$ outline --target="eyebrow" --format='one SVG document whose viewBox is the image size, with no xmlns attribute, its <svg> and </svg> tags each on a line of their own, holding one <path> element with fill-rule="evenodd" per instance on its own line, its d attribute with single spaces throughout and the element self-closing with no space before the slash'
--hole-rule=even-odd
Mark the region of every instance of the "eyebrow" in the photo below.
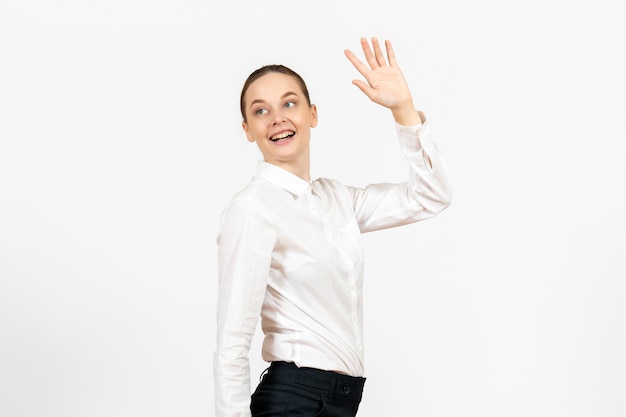
<svg viewBox="0 0 626 417">
<path fill-rule="evenodd" d="M 288 91 L 281 96 L 281 99 L 284 99 L 289 96 L 293 95 L 297 97 L 298 96 L 295 92 L 289 91 Z M 250 103 L 250 107 L 257 103 L 263 103 L 266 101 L 262 99 L 255 99 Z"/>
</svg>

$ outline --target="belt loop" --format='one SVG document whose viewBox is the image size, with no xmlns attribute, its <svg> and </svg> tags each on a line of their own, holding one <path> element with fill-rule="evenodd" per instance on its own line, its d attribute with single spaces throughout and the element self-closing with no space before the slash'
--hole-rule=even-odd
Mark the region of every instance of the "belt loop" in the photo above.
<svg viewBox="0 0 626 417">
<path fill-rule="evenodd" d="M 330 386 L 328 392 L 328 398 L 333 399 L 333 400 L 336 399 L 336 390 L 338 381 L 337 378 L 332 378 L 330 384 Z"/>
</svg>

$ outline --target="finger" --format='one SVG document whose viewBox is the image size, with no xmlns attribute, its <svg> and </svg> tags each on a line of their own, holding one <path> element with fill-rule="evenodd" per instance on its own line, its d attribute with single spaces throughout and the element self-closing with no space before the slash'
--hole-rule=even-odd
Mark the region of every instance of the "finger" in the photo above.
<svg viewBox="0 0 626 417">
<path fill-rule="evenodd" d="M 397 66 L 397 62 L 396 58 L 395 53 L 390 40 L 385 40 L 385 45 L 386 47 L 389 64 L 391 66 Z"/>
<path fill-rule="evenodd" d="M 367 74 L 370 70 L 353 52 L 348 49 L 347 49 L 343 52 L 360 74 L 361 73 L 366 78 Z"/>
<path fill-rule="evenodd" d="M 379 66 L 387 66 L 387 63 L 377 38 L 373 37 L 372 39 L 372 43 L 374 50 L 376 60 Z"/>
<path fill-rule="evenodd" d="M 372 51 L 366 38 L 362 37 L 360 41 L 361 41 L 361 45 L 363 50 L 364 55 L 371 69 L 374 69 L 379 67 L 378 61 L 372 52 Z"/>
</svg>

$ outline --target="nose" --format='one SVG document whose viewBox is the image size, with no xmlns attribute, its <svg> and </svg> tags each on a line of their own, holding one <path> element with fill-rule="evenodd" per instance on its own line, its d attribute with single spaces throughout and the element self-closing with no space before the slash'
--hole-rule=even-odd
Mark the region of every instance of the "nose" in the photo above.
<svg viewBox="0 0 626 417">
<path fill-rule="evenodd" d="M 278 108 L 277 110 L 273 112 L 273 125 L 276 125 L 284 121 L 285 119 L 284 114 L 282 110 L 282 108 Z"/>
</svg>

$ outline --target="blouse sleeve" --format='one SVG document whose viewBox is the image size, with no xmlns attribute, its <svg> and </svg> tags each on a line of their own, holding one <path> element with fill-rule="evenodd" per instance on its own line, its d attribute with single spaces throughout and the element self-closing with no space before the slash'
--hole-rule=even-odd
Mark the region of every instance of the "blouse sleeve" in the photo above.
<svg viewBox="0 0 626 417">
<path fill-rule="evenodd" d="M 399 226 L 416 222 L 435 216 L 446 208 L 451 202 L 452 195 L 445 163 L 430 135 L 429 122 L 414 126 L 404 126 L 396 124 L 396 129 L 402 153 L 409 166 L 408 180 L 401 183 L 385 183 L 371 184 L 363 188 L 348 187 L 361 233 Z"/>
<path fill-rule="evenodd" d="M 215 405 L 216 417 L 250 417 L 250 368 L 248 355 L 259 318 L 263 302 L 270 269 L 271 256 L 275 240 L 274 229 L 267 218 L 256 207 L 253 201 L 239 198 L 233 201 L 225 210 L 217 237 L 218 251 L 218 271 L 217 342 L 214 357 Z"/>
</svg>

